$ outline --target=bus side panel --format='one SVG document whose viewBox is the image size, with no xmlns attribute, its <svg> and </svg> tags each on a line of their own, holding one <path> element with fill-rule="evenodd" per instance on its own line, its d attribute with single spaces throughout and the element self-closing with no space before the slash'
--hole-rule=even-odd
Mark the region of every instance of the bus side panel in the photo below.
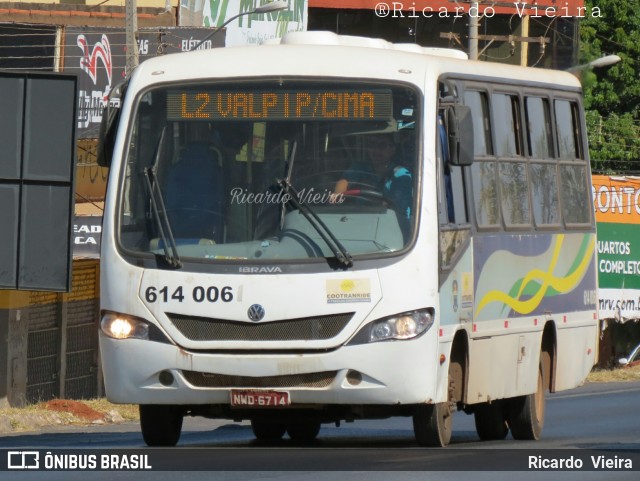
<svg viewBox="0 0 640 481">
<path fill-rule="evenodd" d="M 598 349 L 597 343 L 598 337 L 597 333 L 598 327 L 592 324 L 576 328 L 559 328 L 557 334 L 558 339 L 557 358 L 557 367 L 555 381 L 555 391 L 560 391 L 574 388 L 582 383 L 591 370 L 596 361 L 596 357 Z"/>
<path fill-rule="evenodd" d="M 542 331 L 531 331 L 492 336 L 473 338 L 470 344 L 470 371 L 467 400 L 467 404 L 471 404 L 499 399 L 509 398 L 535 392 L 539 359 L 539 349 Z"/>
<path fill-rule="evenodd" d="M 449 384 L 448 376 L 454 337 L 458 334 L 469 338 L 472 320 L 473 296 L 473 275 L 472 266 L 473 252 L 472 243 L 468 242 L 465 250 L 444 277 L 439 290 L 439 358 L 445 360 L 438 372 L 437 387 L 437 403 L 447 400 Z M 441 248 L 446 252 L 441 252 L 442 258 L 446 257 L 450 247 L 454 251 L 456 232 L 441 232 Z M 473 370 L 477 367 L 472 363 L 467 368 Z"/>
<path fill-rule="evenodd" d="M 469 340 L 465 403 L 472 404 L 535 392 L 537 377 L 538 355 L 541 342 L 542 328 L 531 328 L 533 321 L 525 322 L 527 327 L 516 332 L 507 328 L 501 319 L 488 320 L 474 325 L 473 312 L 474 305 L 473 242 L 470 242 L 465 251 L 445 277 L 440 289 L 440 337 L 439 354 L 444 355 L 448 366 L 454 335 L 464 329 Z M 438 400 L 446 399 L 448 385 L 448 369 L 440 369 L 438 381 Z M 478 329 L 486 333 L 477 336 Z"/>
<path fill-rule="evenodd" d="M 541 326 L 543 320 L 567 314 L 575 322 L 580 321 L 571 314 L 583 311 L 595 311 L 595 302 L 586 295 L 596 289 L 595 263 L 595 235 L 591 233 L 569 233 L 563 234 L 507 235 L 475 237 L 474 253 L 475 295 L 474 322 L 514 320 L 508 327 L 527 327 L 518 321 L 531 317 L 538 320 L 536 328 Z"/>
<path fill-rule="evenodd" d="M 556 363 L 556 390 L 575 387 L 587 374 L 595 359 L 595 336 L 593 332 L 597 325 L 595 313 L 596 307 L 589 293 L 596 289 L 595 262 L 595 236 L 591 233 L 569 233 L 565 234 L 504 235 L 483 235 L 474 237 L 474 274 L 475 288 L 469 392 L 469 403 L 527 394 L 535 392 L 543 331 L 548 322 L 558 326 L 557 342 L 558 360 L 577 356 L 577 366 L 566 366 L 560 362 Z M 577 332 L 576 336 L 567 335 L 566 330 Z M 487 372 L 492 378 L 491 382 L 486 380 Z"/>
</svg>

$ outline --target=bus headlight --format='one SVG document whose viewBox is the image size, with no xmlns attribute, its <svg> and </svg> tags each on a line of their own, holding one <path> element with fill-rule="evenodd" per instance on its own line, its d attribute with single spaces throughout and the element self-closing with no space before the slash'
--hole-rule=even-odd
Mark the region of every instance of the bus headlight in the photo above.
<svg viewBox="0 0 640 481">
<path fill-rule="evenodd" d="M 102 317 L 100 325 L 102 332 L 113 339 L 126 339 L 130 338 L 143 339 L 149 339 L 149 325 L 142 320 L 134 317 L 115 313 L 105 313 Z"/>
<path fill-rule="evenodd" d="M 381 319 L 365 325 L 348 344 L 350 345 L 389 340 L 393 339 L 397 340 L 412 339 L 426 332 L 433 324 L 433 309 L 423 309 Z"/>
</svg>

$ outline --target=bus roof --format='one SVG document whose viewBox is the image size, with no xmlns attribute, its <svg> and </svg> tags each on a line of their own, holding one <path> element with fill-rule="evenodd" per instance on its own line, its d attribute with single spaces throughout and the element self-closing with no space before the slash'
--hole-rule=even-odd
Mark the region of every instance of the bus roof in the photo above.
<svg viewBox="0 0 640 481">
<path fill-rule="evenodd" d="M 182 81 L 190 79 L 293 76 L 388 79 L 413 82 L 422 86 L 426 74 L 436 78 L 443 75 L 477 76 L 479 81 L 493 79 L 500 81 L 550 85 L 572 90 L 579 90 L 581 86 L 578 78 L 568 72 L 482 61 L 470 61 L 464 52 L 453 49 L 423 47 L 413 44 L 394 44 L 381 39 L 338 35 L 332 32 L 313 31 L 288 33 L 281 39 L 270 40 L 261 45 L 237 46 L 171 54 L 147 60 L 138 66 L 133 75 L 145 84 L 170 81 Z"/>
<path fill-rule="evenodd" d="M 329 45 L 349 47 L 365 47 L 408 52 L 461 59 L 468 59 L 468 55 L 460 50 L 434 47 L 423 47 L 417 44 L 405 43 L 392 43 L 382 39 L 356 36 L 339 35 L 333 32 L 325 31 L 301 31 L 299 32 L 290 32 L 286 34 L 281 38 L 269 40 L 264 44 L 299 45 Z"/>
</svg>

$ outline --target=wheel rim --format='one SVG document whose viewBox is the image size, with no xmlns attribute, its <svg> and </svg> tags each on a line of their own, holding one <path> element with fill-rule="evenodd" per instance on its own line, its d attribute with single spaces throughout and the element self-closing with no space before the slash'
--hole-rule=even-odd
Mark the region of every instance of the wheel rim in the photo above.
<svg viewBox="0 0 640 481">
<path fill-rule="evenodd" d="M 537 421 L 539 422 L 543 419 L 544 415 L 544 391 L 542 378 L 542 374 L 540 372 L 538 379 L 538 384 L 537 389 L 535 395 L 535 400 L 534 413 Z"/>
<path fill-rule="evenodd" d="M 444 446 L 448 445 L 450 442 L 452 434 L 452 427 L 453 415 L 451 407 L 451 403 L 445 402 L 440 405 L 440 422 L 442 423 L 441 440 L 442 441 L 441 445 Z"/>
</svg>

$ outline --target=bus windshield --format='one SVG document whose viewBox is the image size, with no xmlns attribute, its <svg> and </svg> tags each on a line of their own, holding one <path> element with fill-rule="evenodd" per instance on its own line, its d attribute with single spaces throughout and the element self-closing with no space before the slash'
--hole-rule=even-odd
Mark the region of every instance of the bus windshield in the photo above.
<svg viewBox="0 0 640 481">
<path fill-rule="evenodd" d="M 128 143 L 119 218 L 119 240 L 122 250 L 134 255 L 166 255 L 184 262 L 195 259 L 215 261 L 272 261 L 276 259 L 307 261 L 324 258 L 388 255 L 407 247 L 414 231 L 418 172 L 419 93 L 406 85 L 367 82 L 313 81 L 280 78 L 273 80 L 169 84 L 147 90 L 138 97 Z"/>
</svg>

